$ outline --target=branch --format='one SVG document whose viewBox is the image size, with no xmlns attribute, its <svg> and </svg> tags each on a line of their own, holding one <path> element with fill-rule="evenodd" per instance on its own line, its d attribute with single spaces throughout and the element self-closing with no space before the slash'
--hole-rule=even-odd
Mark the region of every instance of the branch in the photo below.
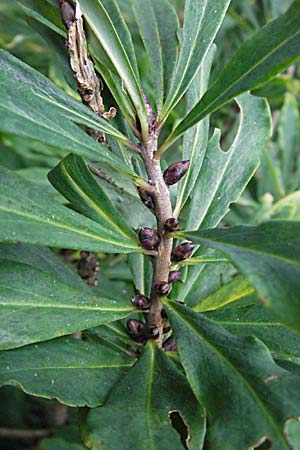
<svg viewBox="0 0 300 450">
<path fill-rule="evenodd" d="M 171 262 L 171 256 L 173 239 L 166 234 L 165 229 L 165 224 L 167 220 L 173 216 L 169 190 L 164 180 L 160 164 L 160 159 L 155 157 L 157 150 L 157 144 L 159 131 L 155 129 L 155 119 L 150 105 L 144 96 L 148 112 L 149 128 L 149 137 L 147 142 L 142 142 L 141 147 L 141 155 L 144 162 L 148 177 L 154 188 L 151 193 L 154 199 L 157 224 L 157 231 L 160 238 L 160 242 L 157 255 L 152 258 L 153 266 L 153 273 L 152 286 L 150 298 L 150 307 L 149 312 L 146 317 L 146 324 L 147 330 L 151 335 L 151 330 L 158 329 L 158 346 L 161 347 L 163 338 L 163 323 L 161 314 L 163 307 L 161 300 L 162 293 L 158 293 L 157 287 L 163 282 L 167 286 Z"/>
<path fill-rule="evenodd" d="M 62 18 L 67 30 L 67 40 L 66 45 L 69 51 L 70 57 L 70 65 L 77 83 L 79 93 L 84 104 L 85 104 L 98 115 L 106 119 L 115 117 L 117 110 L 112 106 L 107 113 L 105 111 L 103 101 L 100 93 L 102 86 L 96 74 L 93 62 L 89 56 L 87 42 L 83 24 L 82 14 L 78 2 L 75 3 L 75 11 L 67 0 L 60 0 L 60 9 Z M 93 130 L 88 130 L 88 132 L 96 141 L 105 142 L 105 137 L 103 133 Z"/>
<path fill-rule="evenodd" d="M 53 431 L 49 429 L 39 429 L 31 430 L 29 429 L 25 430 L 8 428 L 4 427 L 0 427 L 0 437 L 2 438 L 15 439 L 36 439 L 44 437 L 49 436 L 53 433 Z"/>
</svg>

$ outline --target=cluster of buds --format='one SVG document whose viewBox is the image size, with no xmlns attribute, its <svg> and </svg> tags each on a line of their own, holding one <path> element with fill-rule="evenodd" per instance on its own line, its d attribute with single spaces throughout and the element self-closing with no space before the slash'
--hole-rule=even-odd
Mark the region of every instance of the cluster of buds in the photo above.
<svg viewBox="0 0 300 450">
<path fill-rule="evenodd" d="M 180 181 L 180 180 L 186 173 L 188 169 L 190 164 L 190 160 L 186 160 L 184 161 L 180 161 L 172 164 L 164 171 L 163 176 L 165 182 L 167 186 L 173 185 Z"/>
<path fill-rule="evenodd" d="M 146 250 L 153 250 L 157 249 L 160 243 L 160 238 L 155 230 L 151 228 L 147 227 L 144 227 L 140 229 L 139 234 L 139 238 L 142 245 Z"/>
<path fill-rule="evenodd" d="M 154 198 L 151 194 L 151 193 L 144 189 L 138 186 L 139 187 L 137 187 L 140 198 L 145 206 L 152 210 L 155 210 L 155 203 Z"/>
<path fill-rule="evenodd" d="M 171 256 L 171 260 L 174 264 L 175 263 L 182 261 L 190 257 L 195 247 L 194 245 L 189 242 L 184 242 L 175 248 L 172 252 Z"/>
</svg>

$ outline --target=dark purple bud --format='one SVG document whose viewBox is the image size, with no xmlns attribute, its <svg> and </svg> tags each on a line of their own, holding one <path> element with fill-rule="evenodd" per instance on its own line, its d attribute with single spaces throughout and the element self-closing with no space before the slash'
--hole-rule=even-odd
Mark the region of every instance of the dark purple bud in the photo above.
<svg viewBox="0 0 300 450">
<path fill-rule="evenodd" d="M 177 183 L 186 173 L 188 169 L 190 164 L 190 160 L 184 160 L 186 161 L 182 161 L 171 164 L 164 172 L 163 176 L 164 180 L 167 185 L 172 185 Z"/>
<path fill-rule="evenodd" d="M 169 333 L 168 332 L 171 330 L 171 326 L 169 322 L 167 322 L 163 327 L 163 334 Z"/>
<path fill-rule="evenodd" d="M 174 270 L 169 273 L 168 282 L 170 284 L 175 282 L 179 280 L 180 280 L 181 276 L 181 274 L 179 270 Z"/>
<path fill-rule="evenodd" d="M 172 336 L 170 336 L 163 344 L 163 349 L 166 351 L 176 352 L 177 350 L 177 348 L 174 337 Z"/>
<path fill-rule="evenodd" d="M 138 342 L 143 342 L 145 339 L 145 324 L 142 322 L 135 319 L 128 319 L 127 324 L 127 329 L 129 334 L 132 338 L 133 339 Z"/>
<path fill-rule="evenodd" d="M 143 310 L 148 309 L 150 305 L 150 301 L 146 296 L 139 294 L 138 294 L 133 297 L 132 297 L 131 301 L 133 305 Z"/>
<path fill-rule="evenodd" d="M 170 285 L 166 282 L 160 282 L 155 285 L 155 289 L 158 295 L 163 296 L 167 296 L 170 290 Z"/>
<path fill-rule="evenodd" d="M 155 208 L 155 204 L 153 196 L 146 190 L 140 187 L 138 187 L 138 192 L 141 199 L 145 206 L 146 206 L 150 209 L 154 210 Z"/>
<path fill-rule="evenodd" d="M 154 325 L 152 325 L 152 327 L 151 325 L 147 331 L 146 337 L 149 339 L 158 339 L 159 335 L 159 331 L 158 328 Z"/>
<path fill-rule="evenodd" d="M 175 248 L 172 252 L 171 257 L 171 261 L 175 263 L 186 259 L 190 257 L 195 246 L 189 242 L 183 242 L 185 243 L 181 244 Z"/>
<path fill-rule="evenodd" d="M 139 238 L 141 243 L 143 247 L 144 248 L 148 250 L 156 250 L 160 243 L 160 239 L 157 233 L 154 229 L 147 227 L 143 227 L 139 232 Z"/>
<path fill-rule="evenodd" d="M 75 21 L 75 11 L 68 1 L 64 0 L 60 0 L 60 11 L 62 20 L 67 29 L 68 28 L 69 28 L 71 24 Z"/>
<path fill-rule="evenodd" d="M 169 232 L 173 232 L 177 231 L 178 223 L 178 219 L 173 217 L 168 219 L 167 219 L 164 226 L 165 227 L 165 231 Z"/>
<path fill-rule="evenodd" d="M 163 308 L 161 311 L 161 316 L 163 319 L 167 319 L 167 314 L 165 309 Z"/>
</svg>

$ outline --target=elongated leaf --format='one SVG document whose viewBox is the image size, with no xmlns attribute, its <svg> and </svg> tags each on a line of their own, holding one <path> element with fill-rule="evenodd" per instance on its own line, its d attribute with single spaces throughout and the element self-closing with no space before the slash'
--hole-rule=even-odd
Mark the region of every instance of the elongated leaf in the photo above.
<svg viewBox="0 0 300 450">
<path fill-rule="evenodd" d="M 230 0 L 186 0 L 185 4 L 184 17 L 183 36 L 182 45 L 176 69 L 172 81 L 171 87 L 162 112 L 161 119 L 175 106 L 184 94 L 189 86 L 198 70 L 203 59 L 209 50 L 214 39 L 223 21 L 225 14 L 230 3 Z"/>
<path fill-rule="evenodd" d="M 134 360 L 122 352 L 118 353 L 104 345 L 97 345 L 70 338 L 62 338 L 51 341 L 28 346 L 15 350 L 0 352 L 0 385 L 15 385 L 31 395 L 47 398 L 57 398 L 60 402 L 73 406 L 85 406 L 94 407 L 103 403 L 107 395 L 117 381 L 131 366 Z"/>
<path fill-rule="evenodd" d="M 115 17 L 110 17 L 108 12 L 99 0 L 80 0 L 79 3 L 85 18 L 111 61 L 123 82 L 128 92 L 135 107 L 140 121 L 143 132 L 147 137 L 148 129 L 148 121 L 144 102 L 142 96 L 141 89 L 138 82 L 137 76 L 127 55 L 121 40 L 121 36 L 119 36 L 113 24 L 112 20 L 116 20 L 118 13 L 118 21 L 123 22 L 120 11 L 114 8 Z"/>
<path fill-rule="evenodd" d="M 179 28 L 179 23 L 176 11 L 167 0 L 155 1 L 157 0 L 133 0 L 134 11 L 136 18 L 144 44 L 149 56 L 153 75 L 155 83 L 156 98 L 158 113 L 162 106 L 165 94 L 168 90 L 175 66 L 177 58 L 178 50 L 177 32 Z"/>
<path fill-rule="evenodd" d="M 99 0 L 105 9 L 115 29 L 118 36 L 132 67 L 137 80 L 139 80 L 138 70 L 136 57 L 131 35 L 126 23 L 123 15 L 120 8 L 118 0 Z"/>
<path fill-rule="evenodd" d="M 68 265 L 63 263 L 62 259 L 57 256 L 47 248 L 23 243 L 10 244 L 0 243 L 0 259 L 12 261 L 28 265 L 32 267 L 43 271 L 49 274 L 57 280 L 61 281 L 77 289 L 89 290 L 88 286 L 83 281 L 73 269 Z"/>
<path fill-rule="evenodd" d="M 286 95 L 285 101 L 281 112 L 278 127 L 278 138 L 281 154 L 281 162 L 282 176 L 285 186 L 287 192 L 295 187 L 299 188 L 300 176 L 296 169 L 299 156 L 300 135 L 299 128 L 299 122 L 300 120 L 298 104 L 296 99 L 290 95 Z M 296 183 L 294 182 L 296 177 Z"/>
<path fill-rule="evenodd" d="M 152 266 L 151 262 L 147 256 L 142 254 L 135 253 L 131 253 L 128 258 L 129 265 L 133 279 L 136 290 L 140 293 L 144 295 L 149 296 L 151 291 L 152 273 Z"/>
<path fill-rule="evenodd" d="M 163 145 L 164 150 L 177 139 L 189 128 L 194 125 L 202 119 L 208 114 L 216 110 L 243 92 L 256 88 L 267 82 L 278 73 L 291 64 L 294 60 L 300 56 L 300 4 L 299 0 L 295 0 L 292 5 L 286 13 L 278 18 L 270 22 L 255 33 L 242 45 L 230 60 L 217 79 L 199 102 L 193 109 L 176 127 L 172 134 Z"/>
<path fill-rule="evenodd" d="M 134 310 L 129 301 L 114 300 L 95 296 L 92 292 L 72 288 L 49 274 L 24 264 L 0 260 L 0 315 L 2 324 L 0 334 L 0 349 L 8 349 L 18 347 L 31 343 L 46 340 L 85 329 L 102 324 L 112 322 L 127 316 Z"/>
<path fill-rule="evenodd" d="M 59 12 L 59 8 L 55 6 L 48 1 L 42 0 L 18 0 L 18 2 L 21 6 L 25 13 L 41 23 L 42 23 L 65 38 L 66 34 Z"/>
<path fill-rule="evenodd" d="M 234 141 L 231 147 L 226 153 L 221 150 L 219 142 L 221 134 L 217 130 L 209 142 L 202 165 L 201 170 L 192 193 L 192 197 L 187 214 L 186 228 L 193 229 L 213 227 L 217 225 L 222 218 L 229 210 L 229 205 L 238 199 L 258 166 L 260 153 L 266 144 L 271 134 L 271 128 L 269 108 L 265 100 L 253 97 L 248 94 L 244 94 L 237 99 L 241 113 L 240 125 Z"/>
<path fill-rule="evenodd" d="M 55 146 L 68 152 L 72 151 L 77 154 L 98 161 L 104 161 L 125 173 L 134 177 L 134 175 L 125 164 L 104 146 L 96 142 L 79 128 L 76 123 L 110 134 L 124 143 L 128 142 L 127 138 L 106 121 L 93 113 L 85 106 L 66 94 L 45 77 L 3 50 L 0 50 L 0 130 L 22 136 L 30 137 L 36 140 Z"/>
<path fill-rule="evenodd" d="M 300 357 L 300 334 L 293 332 L 277 321 L 259 304 L 253 304 L 245 306 L 238 306 L 230 305 L 217 310 L 205 312 L 205 316 L 222 326 L 228 331 L 233 334 L 243 336 L 248 336 L 252 335 L 257 337 L 263 341 L 276 358 L 281 357 Z"/>
<path fill-rule="evenodd" d="M 71 153 L 57 166 L 49 173 L 48 178 L 55 188 L 70 201 L 74 209 L 111 230 L 118 235 L 132 240 L 136 240 L 136 235 L 113 205 L 101 187 L 96 181 L 82 158 Z"/>
<path fill-rule="evenodd" d="M 120 236 L 97 223 L 67 208 L 54 200 L 52 195 L 46 190 L 1 167 L 0 169 L 0 241 L 12 242 L 19 241 L 28 243 L 46 245 L 54 247 L 107 252 L 127 252 L 136 251 L 138 247 L 137 241 L 130 240 Z"/>
<path fill-rule="evenodd" d="M 186 232 L 185 236 L 197 244 L 201 244 L 218 249 L 225 253 L 228 257 L 248 278 L 251 283 L 256 289 L 263 304 L 285 324 L 295 330 L 300 330 L 300 225 L 299 221 L 278 221 L 266 222 L 258 226 L 243 226 L 226 229 L 219 229 L 194 232 Z"/>
<path fill-rule="evenodd" d="M 249 449 L 253 447 L 263 438 L 268 438 L 273 450 L 291 450 L 284 434 L 285 423 L 292 417 L 299 416 L 300 410 L 300 377 L 292 375 L 275 364 L 267 348 L 259 339 L 252 337 L 237 337 L 229 333 L 222 327 L 204 317 L 181 305 L 167 302 L 168 313 L 174 332 L 181 359 L 189 382 L 198 400 L 202 402 L 207 409 L 209 426 L 206 438 L 208 444 L 216 450 Z"/>
<path fill-rule="evenodd" d="M 199 303 L 192 308 L 196 311 L 201 312 L 215 310 L 223 307 L 228 304 L 245 298 L 255 293 L 254 289 L 249 282 L 247 278 L 242 275 L 238 275 L 238 276 L 204 299 Z"/>
<path fill-rule="evenodd" d="M 66 439 L 59 437 L 52 437 L 41 440 L 39 443 L 40 450 L 51 450 L 55 448 L 55 450 L 70 450 L 70 448 L 73 450 L 86 450 L 86 447 L 77 442 L 74 442 L 66 438 Z"/>
<path fill-rule="evenodd" d="M 209 131 L 209 118 L 207 117 L 194 127 L 187 131 L 184 136 L 183 141 L 182 160 L 190 160 L 190 166 L 188 172 L 179 184 L 176 206 L 173 215 L 178 216 L 181 210 L 187 201 L 200 173 L 208 141 Z M 186 95 L 186 112 L 188 113 L 204 94 L 207 89 L 211 67 L 216 50 L 216 46 L 213 44 L 205 56 L 199 69 L 197 74 L 194 79 L 189 88 Z"/>
<path fill-rule="evenodd" d="M 201 301 L 221 287 L 224 282 L 224 275 L 227 280 L 227 273 L 232 272 L 230 263 L 219 263 L 217 264 L 204 264 L 188 267 L 188 270 L 185 282 L 180 283 L 176 283 L 172 290 L 171 295 L 174 300 L 179 299 L 185 302 L 192 307 L 196 305 Z M 207 249 L 200 248 L 196 254 L 198 253 L 205 256 L 207 255 Z"/>
<path fill-rule="evenodd" d="M 124 449 L 178 450 L 182 449 L 180 438 L 176 431 L 172 428 L 170 414 L 175 412 L 179 413 L 188 429 L 188 435 L 187 442 L 191 450 L 200 450 L 203 442 L 205 423 L 201 416 L 202 408 L 197 403 L 184 377 L 167 358 L 164 353 L 154 345 L 148 344 L 144 354 L 116 386 L 109 396 L 104 407 L 91 411 L 88 420 L 88 426 L 91 434 L 89 438 L 92 443 L 92 449 L 97 450 L 103 448 L 111 449 L 116 448 L 122 443 Z M 132 426 L 128 427 L 128 418 L 135 418 L 130 422 Z M 126 401 L 126 409 L 122 406 Z"/>
</svg>

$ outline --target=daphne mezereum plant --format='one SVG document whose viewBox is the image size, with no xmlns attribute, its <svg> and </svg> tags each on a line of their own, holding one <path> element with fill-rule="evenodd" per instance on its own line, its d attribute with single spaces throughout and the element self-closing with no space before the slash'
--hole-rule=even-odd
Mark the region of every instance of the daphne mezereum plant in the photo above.
<svg viewBox="0 0 300 450">
<path fill-rule="evenodd" d="M 240 450 L 261 449 L 286 450 L 299 448 L 300 436 L 300 222 L 271 212 L 259 224 L 216 228 L 254 175 L 271 134 L 271 115 L 266 99 L 248 93 L 266 84 L 300 56 L 300 0 L 295 0 L 287 11 L 252 34 L 238 49 L 212 83 L 209 79 L 216 48 L 214 42 L 231 0 L 185 0 L 183 19 L 169 0 L 76 0 L 19 0 L 20 7 L 27 15 L 29 24 L 39 32 L 58 57 L 61 74 L 58 85 L 4 50 L 0 50 L 0 130 L 8 136 L 20 136 L 44 153 L 50 185 L 1 166 L 0 173 L 0 318 L 0 384 L 16 386 L 34 396 L 53 399 L 78 410 L 82 442 L 71 443 L 67 437 L 63 448 L 141 450 L 145 449 Z M 209 115 L 234 100 L 241 114 L 235 139 L 226 153 L 220 147 L 221 130 L 209 131 Z M 117 254 L 123 271 L 106 280 L 104 274 L 97 285 L 98 258 L 110 258 L 109 254 Z M 80 251 L 77 274 L 59 258 L 56 249 Z M 134 292 L 118 289 L 124 278 L 134 286 Z M 59 449 L 55 435 L 42 449 Z"/>
</svg>

